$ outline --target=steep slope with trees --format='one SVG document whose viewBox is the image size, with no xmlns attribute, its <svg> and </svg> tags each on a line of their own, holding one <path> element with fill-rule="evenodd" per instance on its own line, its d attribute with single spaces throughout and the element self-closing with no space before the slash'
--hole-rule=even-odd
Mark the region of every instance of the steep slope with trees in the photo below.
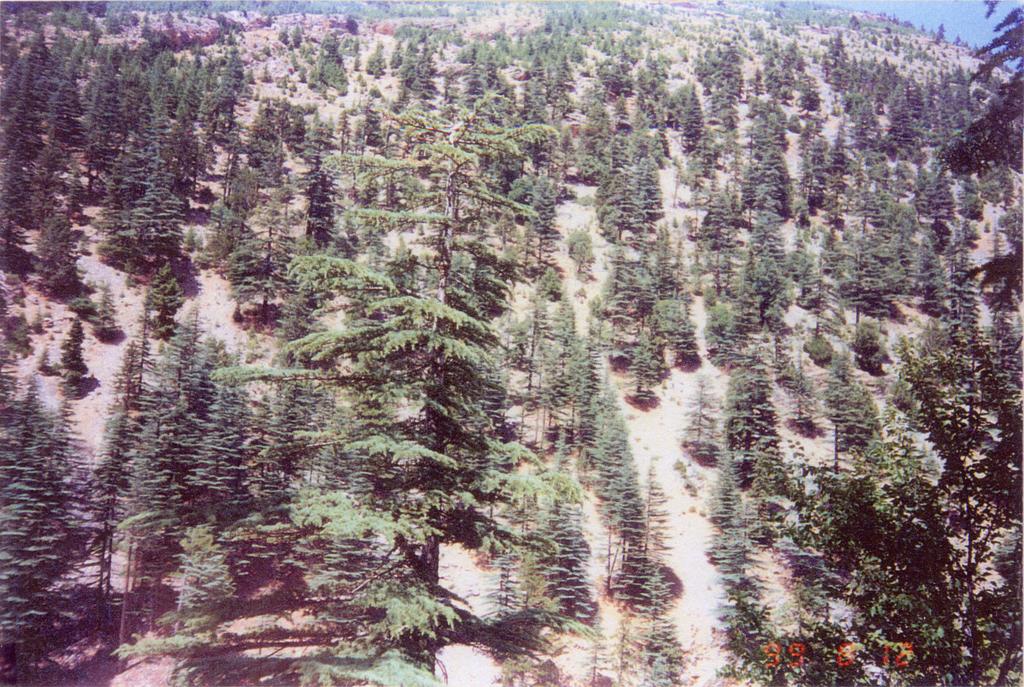
<svg viewBox="0 0 1024 687">
<path fill-rule="evenodd" d="M 980 54 L 883 17 L 799 5 L 414 5 L 216 4 L 1 7 L 0 282 L 0 520 L 0 682 L 43 684 L 561 685 L 635 687 L 728 684 L 1015 684 L 1021 677 L 1021 181 L 1018 149 L 1021 10 L 1012 10 Z"/>
</svg>

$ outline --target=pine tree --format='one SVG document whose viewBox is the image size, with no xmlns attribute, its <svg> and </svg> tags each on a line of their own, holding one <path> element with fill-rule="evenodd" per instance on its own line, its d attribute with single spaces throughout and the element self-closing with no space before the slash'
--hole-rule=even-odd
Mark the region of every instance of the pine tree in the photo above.
<svg viewBox="0 0 1024 687">
<path fill-rule="evenodd" d="M 536 179 L 533 186 L 531 206 L 534 214 L 531 220 L 531 230 L 537 243 L 536 259 L 539 265 L 545 264 L 550 258 L 553 244 L 560 236 L 555 226 L 555 213 L 556 189 L 549 177 L 543 176 Z"/>
<path fill-rule="evenodd" d="M 121 609 L 121 642 L 127 641 L 127 631 L 152 629 L 156 621 L 162 599 L 166 598 L 167 576 L 175 569 L 180 540 L 189 527 L 196 525 L 205 514 L 198 511 L 194 473 L 201 462 L 210 428 L 209 411 L 214 402 L 215 389 L 210 378 L 214 362 L 210 346 L 203 341 L 196 316 L 185 321 L 165 348 L 139 402 L 137 441 L 131 455 L 131 472 L 128 489 L 123 502 L 126 516 L 120 526 L 125 535 L 129 558 Z"/>
<path fill-rule="evenodd" d="M 77 261 L 79 254 L 77 237 L 66 214 L 58 209 L 45 220 L 39 239 L 37 250 L 41 280 L 48 293 L 59 298 L 69 298 L 78 294 L 82 287 L 77 267 Z"/>
<path fill-rule="evenodd" d="M 716 463 L 721 450 L 717 414 L 719 410 L 718 401 L 714 396 L 707 376 L 703 374 L 697 378 L 696 392 L 689 402 L 687 424 L 683 442 L 683 446 L 691 457 L 701 465 L 710 466 Z"/>
<path fill-rule="evenodd" d="M 716 295 L 721 295 L 732 274 L 734 255 L 740 221 L 731 197 L 727 192 L 712 192 L 706 214 L 702 222 L 700 236 L 703 251 L 706 257 L 705 262 L 711 270 Z"/>
<path fill-rule="evenodd" d="M 143 196 L 131 210 L 131 221 L 135 234 L 135 250 L 140 251 L 148 262 L 159 262 L 163 260 L 173 260 L 179 256 L 182 237 L 181 225 L 186 207 L 174 193 L 170 172 L 160 160 L 160 151 L 152 148 L 147 154 L 152 160 Z"/>
<path fill-rule="evenodd" d="M 104 283 L 100 290 L 100 298 L 95 319 L 93 323 L 95 336 L 99 341 L 108 342 L 115 340 L 120 330 L 116 318 L 116 310 L 109 285 Z"/>
<path fill-rule="evenodd" d="M 335 184 L 333 175 L 324 166 L 324 158 L 329 148 L 330 128 L 316 120 L 311 128 L 307 139 L 304 156 L 308 169 L 303 178 L 303 185 L 308 204 L 306 214 L 306 235 L 319 247 L 324 248 L 329 242 L 334 231 L 335 193 Z"/>
<path fill-rule="evenodd" d="M 373 52 L 367 57 L 366 66 L 366 73 L 375 77 L 380 77 L 384 75 L 386 70 L 386 64 L 383 53 L 383 46 L 378 42 Z"/>
<path fill-rule="evenodd" d="M 674 365 L 686 370 L 692 370 L 699 366 L 701 361 L 696 336 L 696 330 L 685 301 L 663 300 L 656 303 L 654 327 L 657 337 L 657 343 L 666 347 L 673 355 Z"/>
<path fill-rule="evenodd" d="M 683 98 L 682 107 L 679 117 L 681 133 L 685 151 L 692 154 L 697 148 L 704 136 L 704 119 L 700 99 L 694 87 L 686 88 Z"/>
<path fill-rule="evenodd" d="M 286 186 L 276 191 L 270 201 L 260 206 L 253 214 L 250 224 L 251 230 L 241 241 L 229 258 L 229 278 L 237 301 L 243 305 L 252 302 L 258 303 L 259 321 L 265 325 L 272 321 L 271 304 L 288 282 L 287 268 L 292 256 L 293 242 L 286 232 L 289 225 L 288 203 L 290 192 Z"/>
<path fill-rule="evenodd" d="M 561 612 L 568 617 L 584 622 L 589 621 L 597 612 L 588 575 L 590 550 L 583 533 L 581 511 L 578 507 L 558 502 L 552 506 L 544 522 L 544 530 L 555 545 L 556 553 L 540 560 L 540 567 L 548 581 L 548 593 L 556 602 Z"/>
<path fill-rule="evenodd" d="M 645 331 L 639 335 L 632 356 L 631 368 L 634 381 L 634 393 L 636 401 L 642 404 L 647 404 L 657 400 L 652 388 L 660 383 L 664 370 L 663 353 L 649 333 Z"/>
<path fill-rule="evenodd" d="M 826 172 L 829 155 L 829 147 L 827 141 L 814 129 L 807 126 L 801 136 L 800 189 L 803 193 L 809 214 L 814 214 L 825 205 L 827 182 L 828 178 Z"/>
<path fill-rule="evenodd" d="M 122 399 L 122 407 L 113 409 L 106 423 L 102 451 L 90 484 L 90 503 L 95 522 L 95 532 L 92 545 L 96 553 L 99 570 L 97 581 L 98 594 L 102 602 L 110 599 L 112 588 L 113 564 L 117 526 L 124 515 L 124 501 L 130 485 L 130 462 L 132 453 L 136 447 L 138 427 L 133 416 L 126 411 Z M 106 623 L 111 622 L 108 616 Z"/>
<path fill-rule="evenodd" d="M 879 433 L 880 429 L 876 404 L 867 389 L 854 378 L 851 368 L 849 355 L 843 351 L 834 355 L 824 396 L 828 417 L 834 428 L 834 468 L 838 471 L 838 457 L 840 452 L 863 451 Z"/>
<path fill-rule="evenodd" d="M 969 225 L 965 223 L 955 232 L 950 245 L 948 263 L 949 275 L 948 308 L 943 318 L 948 323 L 952 333 L 964 332 L 971 336 L 979 330 L 979 294 L 977 285 L 972 273 L 974 263 L 971 254 Z"/>
<path fill-rule="evenodd" d="M 163 267 L 157 273 L 147 292 L 145 304 L 147 312 L 153 312 L 152 329 L 152 334 L 156 339 L 167 340 L 175 333 L 175 316 L 184 302 L 184 294 L 170 265 L 165 263 Z"/>
<path fill-rule="evenodd" d="M 773 466 L 778 457 L 779 443 L 776 412 L 772 400 L 772 383 L 767 366 L 757 355 L 745 358 L 730 377 L 726 402 L 724 428 L 726 446 L 734 455 L 738 472 L 744 485 L 748 484 L 756 472 L 760 473 L 765 468 Z"/>
<path fill-rule="evenodd" d="M 741 314 L 746 304 L 753 310 L 748 315 L 755 327 L 776 330 L 781 326 L 789 301 L 788 293 L 789 285 L 784 273 L 785 254 L 778 228 L 779 217 L 763 211 L 758 217 L 751 232 L 750 244 L 740 277 L 739 298 Z"/>
<path fill-rule="evenodd" d="M 879 233 L 863 228 L 855 235 L 846 252 L 844 270 L 839 286 L 846 303 L 854 309 L 856 322 L 863 315 L 880 319 L 889 316 L 892 308 L 895 291 L 892 275 L 895 259 L 890 250 L 890 246 L 880 239 Z"/>
<path fill-rule="evenodd" d="M 343 58 L 340 52 L 340 45 L 336 35 L 329 32 L 321 42 L 316 61 L 309 75 L 309 81 L 311 86 L 325 92 L 327 88 L 336 89 L 339 95 L 345 95 L 348 90 L 348 80 Z"/>
<path fill-rule="evenodd" d="M 44 655 L 50 639 L 47 631 L 61 614 L 72 610 L 58 583 L 78 562 L 84 541 L 84 526 L 75 507 L 76 496 L 73 485 L 82 478 L 77 473 L 76 458 L 65 421 L 46 412 L 41 405 L 33 381 L 23 397 L 10 399 L 0 410 L 0 520 L 0 594 L 4 599 L 0 612 L 0 653 L 3 657 L 3 680 L 16 683 L 29 677 L 28 668 Z"/>
<path fill-rule="evenodd" d="M 638 219 L 631 223 L 642 232 L 641 236 L 645 236 L 651 233 L 655 223 L 663 217 L 663 208 L 660 182 L 656 162 L 649 156 L 644 156 L 635 163 L 633 197 L 637 206 L 637 213 Z"/>
<path fill-rule="evenodd" d="M 485 239 L 496 211 L 479 166 L 482 154 L 519 155 L 520 143 L 547 135 L 547 130 L 527 126 L 509 130 L 492 127 L 462 111 L 454 123 L 415 111 L 391 116 L 408 156 L 389 160 L 367 156 L 350 159 L 369 177 L 380 174 L 427 175 L 430 183 L 416 200 L 421 213 L 368 209 L 356 211 L 363 221 L 382 227 L 423 223 L 427 234 L 420 247 L 431 253 L 432 274 L 426 284 L 412 293 L 398 293 L 387 275 L 348 260 L 321 255 L 298 258 L 294 268 L 300 286 L 324 295 L 344 291 L 354 296 L 347 309 L 353 327 L 313 334 L 288 345 L 300 359 L 315 355 L 318 367 L 340 371 L 338 391 L 354 405 L 360 419 L 343 434 L 329 430 L 319 436 L 362 467 L 371 491 L 364 493 L 329 479 L 294 492 L 280 540 L 285 549 L 271 564 L 283 573 L 295 570 L 299 587 L 286 598 L 267 600 L 284 613 L 313 608 L 310 618 L 284 631 L 288 637 L 323 636 L 325 648 L 299 658 L 240 665 L 236 660 L 253 642 L 270 647 L 277 642 L 257 634 L 216 634 L 221 661 L 182 642 L 135 646 L 135 653 L 158 651 L 176 654 L 194 681 L 217 672 L 238 678 L 253 669 L 267 675 L 294 675 L 299 666 L 332 681 L 362 681 L 407 684 L 428 679 L 439 648 L 470 636 L 504 656 L 537 646 L 539 628 L 556 620 L 537 607 L 485 619 L 452 604 L 439 579 L 440 545 L 458 543 L 475 550 L 485 543 L 516 553 L 518 537 L 490 514 L 512 500 L 504 483 L 515 474 L 517 501 L 541 490 L 545 482 L 516 470 L 529 455 L 497 434 L 481 403 L 493 377 L 488 362 L 498 342 L 487 321 L 504 310 L 505 286 Z M 233 379 L 270 376 L 301 381 L 306 373 L 234 370 Z M 236 606 L 219 628 L 250 612 Z M 344 379 L 344 370 L 356 370 L 359 381 Z"/>
<path fill-rule="evenodd" d="M 85 338 L 84 331 L 80 318 L 74 317 L 69 332 L 61 346 L 61 373 L 65 388 L 70 395 L 77 394 L 88 372 L 83 356 L 82 347 Z"/>
<path fill-rule="evenodd" d="M 719 302 L 707 309 L 707 320 L 704 333 L 707 344 L 709 358 L 717 366 L 729 366 L 737 360 L 742 352 L 744 343 L 744 333 L 737 331 L 736 317 L 732 308 L 728 303 Z"/>
<path fill-rule="evenodd" d="M 179 558 L 181 563 L 178 574 L 181 586 L 179 591 L 178 606 L 173 618 L 191 632 L 200 632 L 215 627 L 218 617 L 209 613 L 210 608 L 232 597 L 236 591 L 225 552 L 215 539 L 209 526 L 198 526 L 188 530 L 181 543 L 182 552 Z"/>
<path fill-rule="evenodd" d="M 892 94 L 888 102 L 889 116 L 889 127 L 886 139 L 887 147 L 891 154 L 895 156 L 904 155 L 913 150 L 918 136 L 916 129 L 916 121 L 906 88 L 898 88 Z"/>
</svg>

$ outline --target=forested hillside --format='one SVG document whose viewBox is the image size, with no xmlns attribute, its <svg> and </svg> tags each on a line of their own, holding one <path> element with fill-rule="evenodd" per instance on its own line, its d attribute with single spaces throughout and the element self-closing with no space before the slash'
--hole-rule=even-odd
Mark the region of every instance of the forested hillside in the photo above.
<svg viewBox="0 0 1024 687">
<path fill-rule="evenodd" d="M 1024 10 L 1016 6 L 978 53 L 887 18 L 798 3 L 227 3 L 4 3 L 0 10 L 0 261 L 0 685 L 227 685 L 672 687 L 684 685 L 1011 685 L 1022 681 L 1021 516 L 1021 80 Z"/>
</svg>

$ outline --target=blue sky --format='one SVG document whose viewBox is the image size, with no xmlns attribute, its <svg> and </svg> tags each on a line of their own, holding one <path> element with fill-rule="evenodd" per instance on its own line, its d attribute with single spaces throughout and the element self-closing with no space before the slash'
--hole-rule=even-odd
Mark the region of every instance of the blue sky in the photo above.
<svg viewBox="0 0 1024 687">
<path fill-rule="evenodd" d="M 930 30 L 936 30 L 941 22 L 945 27 L 947 40 L 952 41 L 959 35 L 967 44 L 978 47 L 987 43 L 994 37 L 994 28 L 1002 16 L 1012 8 L 1016 0 L 1003 0 L 991 19 L 985 19 L 986 5 L 982 0 L 823 0 L 827 4 L 847 9 L 892 15 L 910 22 L 916 27 L 924 26 Z"/>
</svg>

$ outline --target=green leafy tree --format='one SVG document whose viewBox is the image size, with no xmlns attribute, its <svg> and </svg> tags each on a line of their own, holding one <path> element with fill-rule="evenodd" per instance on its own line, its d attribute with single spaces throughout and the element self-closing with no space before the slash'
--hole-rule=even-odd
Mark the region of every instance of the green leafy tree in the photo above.
<svg viewBox="0 0 1024 687">
<path fill-rule="evenodd" d="M 859 368 L 874 375 L 882 375 L 882 365 L 889 361 L 888 356 L 878 323 L 872 320 L 862 320 L 856 327 L 851 348 L 855 356 L 856 363 Z"/>
<path fill-rule="evenodd" d="M 592 243 L 590 235 L 586 230 L 578 229 L 570 233 L 566 239 L 567 249 L 570 257 L 576 265 L 577 275 L 584 278 L 588 278 L 595 259 Z"/>
</svg>

